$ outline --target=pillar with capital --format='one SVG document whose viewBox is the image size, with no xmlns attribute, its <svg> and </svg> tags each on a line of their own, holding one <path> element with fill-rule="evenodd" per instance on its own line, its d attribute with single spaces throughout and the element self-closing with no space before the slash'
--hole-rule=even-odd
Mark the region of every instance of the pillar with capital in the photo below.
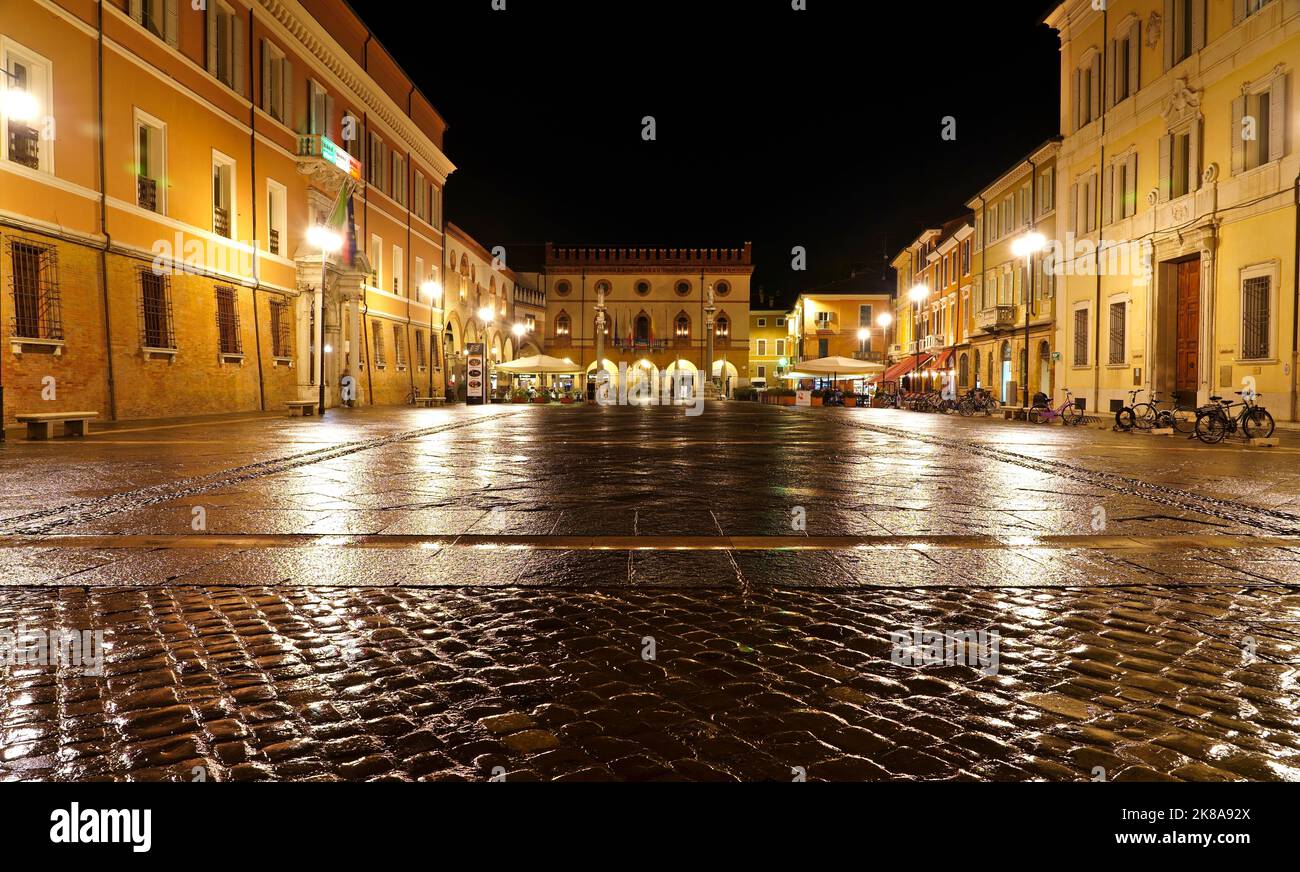
<svg viewBox="0 0 1300 872">
<path fill-rule="evenodd" d="M 606 319 L 606 309 L 604 299 L 603 286 L 598 285 L 597 290 L 598 296 L 596 305 L 595 340 L 596 366 L 594 372 L 597 382 L 597 391 L 601 390 L 599 386 L 609 378 L 601 380 L 600 373 L 604 371 L 604 343 Z"/>
</svg>

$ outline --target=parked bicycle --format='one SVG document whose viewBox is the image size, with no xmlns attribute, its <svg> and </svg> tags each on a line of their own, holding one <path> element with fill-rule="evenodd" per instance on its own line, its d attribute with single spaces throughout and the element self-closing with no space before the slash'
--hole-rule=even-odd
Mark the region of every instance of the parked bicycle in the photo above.
<svg viewBox="0 0 1300 872">
<path fill-rule="evenodd" d="M 973 388 L 957 403 L 957 411 L 963 416 L 970 417 L 977 413 L 983 413 L 986 417 L 999 408 L 999 402 L 989 391 L 979 388 Z"/>
<path fill-rule="evenodd" d="M 1029 411 L 1028 416 L 1030 421 L 1036 423 L 1049 423 L 1059 420 L 1065 425 L 1075 425 L 1082 424 L 1084 420 L 1084 414 L 1077 406 L 1070 389 L 1064 388 L 1066 399 L 1060 407 L 1054 408 L 1046 404 L 1033 406 Z"/>
<path fill-rule="evenodd" d="M 1261 395 L 1248 392 L 1235 392 L 1243 400 L 1239 403 L 1217 396 L 1210 397 L 1210 403 L 1198 409 L 1195 421 L 1195 436 L 1207 445 L 1220 442 L 1229 435 L 1234 435 L 1240 430 L 1246 438 L 1269 438 L 1275 430 L 1275 421 L 1268 411 L 1254 402 Z M 1233 414 L 1233 409 L 1240 410 Z"/>
</svg>

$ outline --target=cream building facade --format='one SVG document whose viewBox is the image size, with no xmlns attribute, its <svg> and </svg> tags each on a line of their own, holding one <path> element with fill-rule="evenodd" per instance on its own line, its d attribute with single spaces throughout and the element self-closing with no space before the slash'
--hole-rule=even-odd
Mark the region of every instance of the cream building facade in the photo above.
<svg viewBox="0 0 1300 872">
<path fill-rule="evenodd" d="M 560 247 L 547 243 L 542 281 L 546 310 L 545 349 L 552 356 L 572 359 L 588 376 L 597 370 L 597 322 L 603 316 L 603 362 L 607 372 L 617 375 L 625 364 L 629 383 L 660 386 L 667 376 L 703 385 L 710 373 L 721 391 L 728 392 L 750 383 L 750 286 L 753 269 L 751 245 L 728 249 Z"/>
<path fill-rule="evenodd" d="M 1069 0 L 1047 17 L 1061 40 L 1061 126 L 1064 137 L 1058 160 L 1058 234 L 1063 245 L 1057 311 L 1058 378 L 1103 413 L 1124 402 L 1130 389 L 1152 389 L 1190 406 L 1234 391 L 1255 390 L 1278 420 L 1297 419 L 1297 257 L 1300 154 L 1296 146 L 1300 102 L 1295 79 L 1300 56 L 1300 0 L 1111 0 L 1102 11 L 1089 0 Z"/>
</svg>

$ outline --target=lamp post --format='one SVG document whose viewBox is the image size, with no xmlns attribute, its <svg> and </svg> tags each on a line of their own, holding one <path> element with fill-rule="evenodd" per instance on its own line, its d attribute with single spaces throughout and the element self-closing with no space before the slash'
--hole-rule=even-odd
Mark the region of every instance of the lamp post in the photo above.
<svg viewBox="0 0 1300 872">
<path fill-rule="evenodd" d="M 1042 234 L 1034 230 L 1032 224 L 1029 231 L 1012 242 L 1012 250 L 1013 256 L 1026 258 L 1026 274 L 1023 303 L 1025 310 L 1025 343 L 1023 352 L 1025 364 L 1022 372 L 1024 407 L 1027 411 L 1030 405 L 1028 384 L 1029 378 L 1030 309 L 1034 286 L 1033 257 L 1046 247 L 1046 239 Z"/>
<path fill-rule="evenodd" d="M 915 350 L 914 382 L 920 378 L 920 338 L 919 333 L 921 318 L 921 307 L 930 294 L 930 288 L 924 284 L 917 284 L 910 289 L 908 293 L 909 299 L 916 304 L 916 312 L 913 329 Z"/>
<path fill-rule="evenodd" d="M 435 330 L 434 319 L 435 303 L 440 310 L 443 293 L 441 283 L 431 280 L 425 280 L 420 287 L 421 295 L 429 300 L 430 318 L 430 351 L 428 390 L 428 396 L 433 397 L 433 370 L 438 358 L 442 344 L 441 325 Z"/>
<path fill-rule="evenodd" d="M 327 278 L 328 256 L 342 247 L 342 237 L 334 230 L 324 225 L 314 225 L 307 230 L 308 243 L 321 250 L 321 281 L 315 299 L 315 313 L 318 320 L 318 352 L 316 364 L 316 373 L 318 381 L 318 413 L 322 418 L 325 413 L 326 399 L 324 375 L 325 341 L 325 326 L 324 295 Z"/>
</svg>

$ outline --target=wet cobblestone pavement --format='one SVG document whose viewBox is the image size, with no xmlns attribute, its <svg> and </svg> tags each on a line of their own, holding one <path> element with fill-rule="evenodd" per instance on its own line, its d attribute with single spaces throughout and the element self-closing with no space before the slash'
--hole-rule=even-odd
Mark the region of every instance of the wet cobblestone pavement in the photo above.
<svg viewBox="0 0 1300 872">
<path fill-rule="evenodd" d="M 728 403 L 694 420 L 669 409 L 492 408 L 338 413 L 321 422 L 268 417 L 184 426 L 123 425 L 76 442 L 8 443 L 0 456 L 0 629 L 102 629 L 109 652 L 100 678 L 70 666 L 13 665 L 0 672 L 0 779 L 468 779 L 681 779 L 1300 780 L 1300 469 L 1294 439 L 1264 450 L 875 410 L 788 410 Z M 896 664 L 890 635 L 913 628 L 999 633 L 998 667 Z"/>
</svg>

